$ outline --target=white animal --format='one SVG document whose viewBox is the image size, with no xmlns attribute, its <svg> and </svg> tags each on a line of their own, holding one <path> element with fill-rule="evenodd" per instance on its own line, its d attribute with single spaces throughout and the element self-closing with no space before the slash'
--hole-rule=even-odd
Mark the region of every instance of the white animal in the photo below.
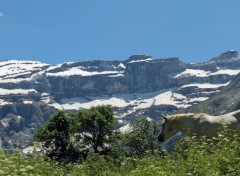
<svg viewBox="0 0 240 176">
<path fill-rule="evenodd" d="M 218 130 L 221 124 L 226 124 L 230 126 L 230 128 L 234 128 L 238 125 L 240 124 L 240 110 L 238 110 L 227 114 L 216 116 L 209 115 L 204 113 L 196 114 L 191 113 L 185 114 L 179 114 L 167 116 L 168 117 L 164 116 L 164 121 L 162 124 L 162 130 L 158 137 L 159 142 L 163 142 L 176 132 L 178 131 L 182 132 L 186 134 L 195 134 L 198 136 L 203 136 L 212 137 L 216 136 Z"/>
</svg>

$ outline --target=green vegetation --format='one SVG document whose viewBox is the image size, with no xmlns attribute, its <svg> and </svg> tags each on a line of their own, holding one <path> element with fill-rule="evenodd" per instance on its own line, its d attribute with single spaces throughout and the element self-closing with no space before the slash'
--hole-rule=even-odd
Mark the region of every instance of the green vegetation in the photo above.
<svg viewBox="0 0 240 176">
<path fill-rule="evenodd" d="M 60 111 L 52 116 L 47 122 L 38 132 L 35 136 L 35 140 L 40 141 L 44 141 L 43 145 L 46 152 L 46 155 L 52 159 L 56 159 L 58 161 L 63 160 L 68 158 L 71 150 L 69 146 L 70 146 L 70 136 L 69 132 L 70 124 L 69 120 L 65 112 Z"/>
<path fill-rule="evenodd" d="M 158 142 L 156 137 L 159 133 L 158 127 L 155 121 L 150 121 L 146 118 L 144 117 L 135 121 L 131 124 L 130 125 L 130 129 L 131 129 L 128 133 L 124 134 L 124 142 L 125 142 L 123 146 L 127 147 L 127 151 L 129 152 L 129 156 L 133 156 L 135 155 L 139 156 L 143 156 L 147 153 L 151 152 L 152 155 L 155 155 L 155 152 L 158 150 L 159 146 Z"/>
<path fill-rule="evenodd" d="M 163 151 L 157 142 L 155 137 L 158 130 L 155 122 L 149 121 L 145 118 L 140 119 L 131 124 L 131 131 L 125 134 L 121 134 L 114 131 L 115 120 L 112 119 L 113 115 L 111 107 L 105 106 L 92 108 L 90 113 L 89 110 L 76 113 L 69 114 L 62 112 L 56 113 L 36 135 L 35 138 L 41 141 L 49 141 L 55 147 L 61 147 L 58 149 L 43 145 L 53 150 L 50 156 L 47 151 L 46 156 L 42 155 L 35 156 L 16 153 L 11 153 L 0 151 L 0 175 L 66 175 L 77 176 L 81 175 L 85 176 L 89 175 L 98 176 L 109 176 L 132 175 L 134 176 L 157 175 L 177 176 L 194 175 L 204 176 L 209 175 L 215 176 L 226 175 L 231 175 L 235 176 L 240 175 L 240 128 L 232 130 L 225 126 L 222 127 L 218 136 L 210 139 L 205 137 L 198 138 L 194 136 L 183 139 L 175 148 L 174 153 L 170 154 Z M 85 136 L 80 134 L 88 132 L 96 137 L 87 140 L 83 140 Z M 84 148 L 86 144 L 93 148 L 97 147 L 91 151 Z M 87 120 L 89 126 L 82 125 Z M 73 155 L 78 158 L 72 159 Z M 64 141 L 55 142 L 60 139 Z M 105 118 L 104 114 L 108 115 Z M 82 152 L 85 152 L 84 157 Z"/>
<path fill-rule="evenodd" d="M 26 156 L 16 152 L 12 153 L 5 152 L 1 150 L 0 151 L 0 175 L 9 175 L 16 176 L 27 175 L 31 176 L 36 175 L 54 175 L 52 176 L 66 175 L 67 170 L 65 168 L 61 167 L 58 166 L 57 163 L 52 160 L 47 160 L 43 157 L 39 157 L 31 156 L 30 155 Z"/>
<path fill-rule="evenodd" d="M 107 147 L 104 146 L 111 143 L 113 135 L 114 135 L 114 128 L 116 123 L 116 119 L 114 118 L 114 114 L 113 109 L 109 106 L 100 106 L 96 107 L 92 107 L 91 109 L 87 110 L 80 111 L 77 116 L 80 126 L 79 131 L 74 131 L 76 132 L 80 132 L 81 135 L 82 133 L 83 138 L 83 142 L 84 146 L 91 146 L 94 150 L 94 152 L 99 152 L 100 149 L 103 150 Z"/>
</svg>

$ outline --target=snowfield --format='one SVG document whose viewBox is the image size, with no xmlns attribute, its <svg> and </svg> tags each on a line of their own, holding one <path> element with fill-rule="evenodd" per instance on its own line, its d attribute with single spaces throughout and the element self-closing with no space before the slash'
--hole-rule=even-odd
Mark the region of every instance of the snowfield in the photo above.
<svg viewBox="0 0 240 176">
<path fill-rule="evenodd" d="M 31 61 L 25 61 L 11 60 L 9 61 L 4 61 L 0 62 L 0 71 L 1 69 L 0 76 L 0 83 L 16 83 L 24 81 L 31 81 L 32 77 L 34 74 L 38 74 L 38 72 L 42 72 L 45 68 L 50 66 L 50 65 L 39 62 Z"/>
<path fill-rule="evenodd" d="M 181 73 L 174 76 L 174 78 L 188 77 L 191 76 L 202 77 L 206 77 L 214 75 L 220 75 L 224 74 L 229 75 L 238 75 L 236 74 L 240 73 L 240 70 L 225 69 L 221 69 L 215 72 L 205 71 L 206 70 L 192 69 L 187 69 Z"/>
<path fill-rule="evenodd" d="M 145 58 L 147 59 L 137 60 L 133 60 L 127 63 L 131 63 L 142 62 L 147 62 L 153 60 L 152 58 Z"/>
<path fill-rule="evenodd" d="M 6 89 L 0 88 L 0 95 L 4 95 L 15 94 L 31 94 L 36 93 L 38 92 L 34 89 Z"/>
<path fill-rule="evenodd" d="M 54 73 L 47 73 L 47 76 L 55 76 L 64 77 L 76 75 L 83 76 L 92 76 L 96 75 L 111 74 L 121 74 L 124 72 L 120 71 L 109 71 L 97 72 L 95 71 L 91 72 L 83 70 L 84 67 L 74 67 L 70 69 L 65 71 Z"/>
<path fill-rule="evenodd" d="M 172 91 L 156 91 L 158 92 L 148 93 L 126 94 L 118 94 L 114 95 L 111 97 L 107 96 L 95 97 L 89 97 L 88 99 L 78 98 L 62 99 L 60 103 L 58 104 L 60 105 L 66 110 L 88 109 L 93 106 L 104 105 L 109 105 L 120 108 L 127 107 L 127 106 L 131 107 L 131 108 L 133 112 L 137 110 L 148 108 L 154 105 L 173 105 L 179 108 L 185 108 L 191 105 L 186 104 L 188 103 L 187 97 L 177 93 L 173 93 Z"/>
<path fill-rule="evenodd" d="M 224 84 L 211 84 L 207 83 L 199 84 L 192 84 L 184 85 L 180 88 L 191 87 L 197 87 L 202 89 L 209 88 L 218 88 L 224 86 L 226 86 L 230 83 L 228 82 Z"/>
</svg>

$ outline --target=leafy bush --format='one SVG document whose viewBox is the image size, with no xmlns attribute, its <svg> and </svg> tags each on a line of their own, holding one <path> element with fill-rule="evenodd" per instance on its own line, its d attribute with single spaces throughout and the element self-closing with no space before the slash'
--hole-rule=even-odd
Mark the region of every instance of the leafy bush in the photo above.
<svg viewBox="0 0 240 176">
<path fill-rule="evenodd" d="M 91 146 L 94 150 L 94 152 L 99 152 L 100 149 L 103 150 L 107 147 L 105 146 L 109 144 L 112 142 L 112 137 L 114 134 L 114 129 L 116 124 L 116 120 L 114 116 L 113 108 L 110 106 L 96 106 L 98 107 L 94 107 L 79 112 L 77 116 L 79 121 L 80 125 L 79 131 L 75 132 L 80 132 L 83 136 L 83 145 L 86 146 Z"/>
<path fill-rule="evenodd" d="M 108 146 L 112 143 L 114 134 L 115 134 L 114 130 L 116 122 L 114 115 L 113 110 L 111 106 L 99 106 L 80 111 L 77 113 L 67 113 L 62 111 L 58 112 L 48 119 L 45 125 L 37 131 L 37 132 L 34 136 L 34 140 L 37 141 L 42 142 L 44 150 L 46 154 L 49 158 L 54 159 L 65 164 L 70 162 L 74 162 L 85 159 L 89 151 L 93 149 L 95 153 L 108 153 L 109 151 Z"/>
<path fill-rule="evenodd" d="M 143 156 L 147 153 L 150 152 L 153 156 L 155 153 L 155 152 L 159 147 L 157 139 L 157 136 L 159 132 L 158 128 L 155 121 L 150 121 L 145 117 L 144 117 L 137 120 L 130 124 L 130 128 L 131 130 L 125 134 L 124 135 L 124 145 L 127 149 L 127 151 L 129 154 L 130 155 Z"/>
</svg>

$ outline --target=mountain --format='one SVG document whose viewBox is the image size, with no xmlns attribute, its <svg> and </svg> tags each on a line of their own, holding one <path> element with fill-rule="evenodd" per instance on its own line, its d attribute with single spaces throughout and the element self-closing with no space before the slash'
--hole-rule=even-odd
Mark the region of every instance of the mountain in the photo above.
<svg viewBox="0 0 240 176">
<path fill-rule="evenodd" d="M 100 60 L 81 62 L 70 62 L 57 65 L 51 65 L 33 61 L 21 61 L 13 60 L 0 62 L 0 133 L 3 147 L 9 148 L 22 147 L 26 147 L 31 140 L 33 134 L 47 119 L 51 115 L 58 110 L 74 111 L 108 103 L 116 108 L 116 116 L 119 122 L 118 127 L 123 131 L 127 128 L 129 122 L 140 116 L 147 116 L 152 119 L 159 119 L 162 113 L 175 113 L 190 107 L 208 99 L 217 94 L 227 86 L 232 85 L 231 81 L 236 79 L 236 75 L 240 72 L 240 58 L 237 51 L 230 50 L 206 62 L 194 64 L 184 63 L 177 58 L 154 59 L 150 56 L 142 55 L 133 55 L 129 59 L 121 61 L 104 61 Z"/>
<path fill-rule="evenodd" d="M 205 101 L 186 109 L 185 112 L 203 112 L 214 115 L 219 115 L 234 111 L 240 109 L 240 93 L 239 95 L 240 89 L 240 74 L 238 74 L 222 91 Z"/>
</svg>

